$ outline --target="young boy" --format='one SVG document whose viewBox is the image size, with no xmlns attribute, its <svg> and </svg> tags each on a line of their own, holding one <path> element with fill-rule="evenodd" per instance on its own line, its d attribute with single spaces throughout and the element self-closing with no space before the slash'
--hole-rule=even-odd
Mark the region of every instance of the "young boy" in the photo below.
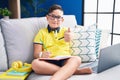
<svg viewBox="0 0 120 80">
<path fill-rule="evenodd" d="M 76 56 L 72 56 L 70 53 L 70 48 L 69 50 L 70 45 L 71 37 L 72 39 L 72 34 L 69 28 L 60 27 L 61 23 L 64 21 L 63 14 L 64 13 L 63 10 L 60 5 L 52 5 L 49 10 L 47 15 L 46 16 L 48 23 L 48 24 L 47 28 L 44 28 L 39 31 L 34 40 L 34 58 L 35 58 L 32 63 L 32 69 L 33 69 L 35 73 L 40 74 L 54 75 L 49 79 L 52 80 L 64 80 L 68 79 L 71 75 L 75 74 L 79 75 L 80 74 L 88 74 L 92 73 L 92 72 L 91 68 L 82 68 L 80 69 L 79 67 L 81 63 L 81 61 L 80 57 Z M 39 60 L 40 56 L 42 58 L 51 58 L 56 57 L 58 56 L 71 56 L 70 58 L 58 61 L 54 61 Z"/>
</svg>

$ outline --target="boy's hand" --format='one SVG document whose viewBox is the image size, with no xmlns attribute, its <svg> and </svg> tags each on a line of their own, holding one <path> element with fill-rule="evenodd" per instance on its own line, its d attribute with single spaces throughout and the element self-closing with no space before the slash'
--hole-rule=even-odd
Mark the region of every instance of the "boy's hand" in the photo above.
<svg viewBox="0 0 120 80">
<path fill-rule="evenodd" d="M 42 53 L 42 58 L 49 58 L 51 53 L 47 51 L 43 52 Z"/>
<path fill-rule="evenodd" d="M 72 38 L 72 34 L 70 30 L 70 29 L 69 27 L 67 31 L 65 31 L 64 35 L 64 39 L 66 42 L 70 42 Z"/>
</svg>

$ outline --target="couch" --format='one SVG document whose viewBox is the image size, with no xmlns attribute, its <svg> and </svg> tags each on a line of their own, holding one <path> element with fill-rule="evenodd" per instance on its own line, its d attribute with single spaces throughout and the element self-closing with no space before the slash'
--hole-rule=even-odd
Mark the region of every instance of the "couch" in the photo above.
<svg viewBox="0 0 120 80">
<path fill-rule="evenodd" d="M 7 70 L 11 67 L 11 63 L 17 60 L 21 60 L 23 62 L 31 63 L 31 62 L 33 59 L 33 41 L 34 37 L 37 33 L 40 28 L 45 27 L 47 26 L 47 22 L 45 17 L 31 17 L 31 18 L 13 19 L 1 19 L 0 22 L 0 74 L 1 74 Z M 113 73 L 111 71 L 117 72 L 117 70 L 116 69 L 120 67 L 120 66 L 119 66 L 114 69 L 110 70 L 109 71 L 98 74 L 94 73 L 89 75 L 75 75 L 71 76 L 68 80 L 100 80 L 113 80 L 112 78 L 108 79 L 108 75 L 109 76 Z M 78 24 L 77 23 L 74 15 L 66 15 L 64 16 L 65 20 L 64 23 L 61 25 L 68 27 L 76 27 L 74 26 Z M 38 75 L 33 72 L 31 72 L 31 74 L 25 79 L 28 80 L 50 80 L 48 79 L 52 76 L 50 75 Z M 101 48 L 107 46 L 103 43 L 105 43 L 105 41 L 101 41 L 103 45 L 99 45 L 103 47 L 99 47 Z M 90 64 L 90 62 L 88 63 L 84 63 L 79 67 L 82 67 L 86 65 L 86 64 Z M 111 73 L 109 73 L 110 71 Z M 104 78 L 103 76 L 104 74 Z M 101 79 L 100 78 L 101 76 Z"/>
</svg>

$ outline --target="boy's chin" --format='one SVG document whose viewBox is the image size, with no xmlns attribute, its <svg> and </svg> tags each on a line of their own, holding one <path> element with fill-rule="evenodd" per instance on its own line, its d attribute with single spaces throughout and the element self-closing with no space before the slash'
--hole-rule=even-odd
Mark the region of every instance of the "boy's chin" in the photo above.
<svg viewBox="0 0 120 80">
<path fill-rule="evenodd" d="M 53 26 L 55 27 L 50 27 L 53 29 L 60 27 L 58 26 Z"/>
</svg>

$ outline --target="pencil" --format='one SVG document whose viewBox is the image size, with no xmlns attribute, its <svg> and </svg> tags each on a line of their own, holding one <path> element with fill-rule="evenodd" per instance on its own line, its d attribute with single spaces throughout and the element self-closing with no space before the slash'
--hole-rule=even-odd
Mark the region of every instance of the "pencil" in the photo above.
<svg viewBox="0 0 120 80">
<path fill-rule="evenodd" d="M 65 37 L 62 37 L 57 40 L 60 40 L 64 38 Z"/>
</svg>

